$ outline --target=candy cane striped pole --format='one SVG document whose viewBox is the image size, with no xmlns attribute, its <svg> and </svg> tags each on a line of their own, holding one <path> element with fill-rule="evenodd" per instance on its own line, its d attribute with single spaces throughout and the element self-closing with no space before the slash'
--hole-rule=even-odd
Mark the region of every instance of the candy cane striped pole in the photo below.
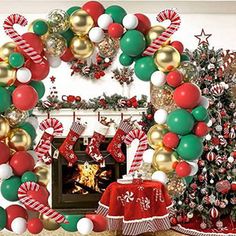
<svg viewBox="0 0 236 236">
<path fill-rule="evenodd" d="M 147 138 L 146 134 L 142 130 L 137 129 L 130 131 L 126 136 L 124 142 L 126 145 L 130 145 L 133 141 L 133 140 L 137 139 L 139 140 L 139 144 L 136 152 L 132 163 L 130 168 L 129 173 L 132 173 L 138 170 L 138 169 L 142 163 L 143 158 L 143 154 L 146 149 L 147 149 L 148 145 Z"/>
<path fill-rule="evenodd" d="M 167 9 L 162 11 L 157 15 L 157 21 L 162 22 L 166 20 L 170 20 L 171 22 L 170 26 L 157 38 L 149 45 L 143 53 L 143 56 L 151 56 L 160 48 L 162 44 L 168 40 L 179 28 L 181 23 L 181 20 L 179 15 L 175 10 L 171 9 Z"/>
<path fill-rule="evenodd" d="M 223 72 L 231 65 L 236 58 L 236 53 L 230 52 L 231 51 L 226 51 L 223 55 L 223 56 L 227 56 L 227 54 L 229 55 L 227 60 L 225 61 L 224 62 L 222 66 L 221 67 L 221 68 Z"/>
<path fill-rule="evenodd" d="M 28 22 L 24 16 L 17 14 L 13 14 L 9 16 L 8 16 L 6 20 L 4 22 L 3 27 L 6 34 L 23 50 L 36 64 L 41 63 L 43 63 L 43 59 L 41 55 L 32 47 L 16 32 L 13 26 L 15 25 L 13 24 L 18 24 L 22 26 L 26 26 Z"/>
<path fill-rule="evenodd" d="M 51 219 L 55 220 L 58 223 L 68 223 L 64 216 L 49 207 L 42 204 L 38 201 L 34 199 L 31 197 L 27 196 L 27 192 L 30 191 L 38 191 L 40 186 L 39 184 L 32 182 L 26 182 L 22 184 L 18 190 L 18 195 L 19 199 L 25 206 L 29 207 L 34 210 L 45 215 Z"/>
</svg>

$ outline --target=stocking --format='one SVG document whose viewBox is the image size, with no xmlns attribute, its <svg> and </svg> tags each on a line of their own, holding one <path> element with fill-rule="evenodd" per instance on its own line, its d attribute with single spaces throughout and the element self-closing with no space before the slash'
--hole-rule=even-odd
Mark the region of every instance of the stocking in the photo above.
<svg viewBox="0 0 236 236">
<path fill-rule="evenodd" d="M 94 133 L 89 144 L 88 145 L 86 149 L 86 153 L 94 160 L 97 162 L 103 162 L 104 158 L 102 154 L 101 154 L 99 149 L 102 142 L 103 143 L 105 141 L 105 137 L 109 128 L 109 126 L 107 126 L 99 122 L 96 127 L 94 131 Z"/>
<path fill-rule="evenodd" d="M 130 132 L 133 128 L 129 120 L 125 120 L 121 121 L 120 125 L 114 136 L 112 140 L 108 146 L 107 150 L 111 155 L 117 162 L 124 162 L 125 160 L 125 156 L 122 151 L 121 149 L 121 145 L 124 141 L 126 134 Z"/>
<path fill-rule="evenodd" d="M 78 159 L 76 155 L 73 150 L 74 146 L 78 139 L 85 129 L 85 126 L 81 124 L 79 123 L 81 122 L 73 122 L 73 123 L 67 136 L 62 145 L 60 146 L 59 151 L 62 156 L 67 160 L 70 166 L 74 164 Z"/>
</svg>

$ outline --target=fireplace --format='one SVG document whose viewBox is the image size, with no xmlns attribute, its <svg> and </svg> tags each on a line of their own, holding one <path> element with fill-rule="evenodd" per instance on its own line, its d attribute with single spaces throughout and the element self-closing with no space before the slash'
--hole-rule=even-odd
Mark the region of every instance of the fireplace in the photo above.
<svg viewBox="0 0 236 236">
<path fill-rule="evenodd" d="M 69 167 L 65 159 L 60 155 L 58 159 L 54 159 L 52 167 L 52 207 L 57 210 L 75 214 L 81 214 L 94 212 L 98 206 L 98 202 L 102 194 L 108 185 L 116 180 L 126 173 L 126 163 L 116 163 L 106 150 L 111 139 L 107 138 L 105 142 L 101 145 L 100 150 L 104 157 L 106 156 L 104 168 L 102 167 L 94 161 L 85 153 L 86 145 L 84 145 L 84 139 L 82 138 L 78 140 L 75 146 L 75 152 L 78 157 L 78 162 L 73 167 Z M 63 138 L 56 138 L 53 142 L 54 148 L 59 148 L 64 140 Z M 122 144 L 122 151 L 126 156 L 126 146 Z"/>
</svg>

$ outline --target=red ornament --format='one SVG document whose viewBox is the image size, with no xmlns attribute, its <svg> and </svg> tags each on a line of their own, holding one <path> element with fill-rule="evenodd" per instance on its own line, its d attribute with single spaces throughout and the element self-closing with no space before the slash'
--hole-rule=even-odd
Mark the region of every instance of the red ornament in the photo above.
<svg viewBox="0 0 236 236">
<path fill-rule="evenodd" d="M 236 191 L 236 182 L 232 182 L 231 185 L 231 189 L 232 191 Z"/>
<path fill-rule="evenodd" d="M 8 146 L 4 143 L 0 142 L 0 165 L 8 162 L 10 158 L 10 150 Z"/>
<path fill-rule="evenodd" d="M 153 119 L 153 115 L 151 114 L 147 114 L 147 116 L 146 116 L 148 120 L 152 120 Z"/>
<path fill-rule="evenodd" d="M 104 216 L 95 214 L 87 214 L 85 217 L 91 220 L 93 223 L 94 228 L 93 229 L 94 232 L 103 232 L 107 230 L 107 220 Z"/>
<path fill-rule="evenodd" d="M 179 143 L 179 138 L 177 134 L 170 132 L 169 132 L 165 134 L 163 138 L 163 143 L 166 147 L 171 148 L 172 148 L 172 149 L 177 147 Z"/>
<path fill-rule="evenodd" d="M 122 25 L 117 23 L 113 23 L 109 25 L 108 29 L 108 33 L 110 37 L 115 38 L 119 38 L 123 35 L 124 29 Z"/>
<path fill-rule="evenodd" d="M 33 109 L 36 105 L 38 101 L 38 94 L 34 88 L 32 86 L 28 85 L 22 85 L 20 86 L 19 86 L 13 91 L 12 96 L 12 100 L 14 105 L 17 109 L 25 111 Z"/>
<path fill-rule="evenodd" d="M 177 216 L 177 221 L 178 223 L 182 223 L 183 221 L 183 217 L 180 215 Z"/>
<path fill-rule="evenodd" d="M 166 77 L 166 80 L 169 86 L 176 87 L 177 87 L 182 83 L 183 79 L 183 75 L 180 71 L 176 70 L 175 71 L 169 72 Z"/>
<path fill-rule="evenodd" d="M 75 98 L 77 102 L 80 102 L 81 101 L 81 97 L 80 96 L 76 96 L 76 98 Z"/>
<path fill-rule="evenodd" d="M 207 153 L 206 158 L 208 161 L 214 161 L 216 158 L 216 154 L 213 152 L 211 151 Z"/>
<path fill-rule="evenodd" d="M 171 217 L 170 220 L 171 225 L 173 225 L 174 226 L 178 224 L 178 222 L 176 218 L 177 217 Z"/>
<path fill-rule="evenodd" d="M 179 107 L 187 109 L 191 109 L 195 107 L 199 104 L 201 96 L 200 90 L 196 85 L 189 83 L 185 83 L 175 89 L 173 97 L 175 102 Z"/>
<path fill-rule="evenodd" d="M 205 122 L 197 122 L 195 126 L 194 127 L 194 131 L 195 135 L 200 136 L 198 137 L 202 137 L 205 136 L 208 132 L 209 131 L 208 127 Z"/>
<path fill-rule="evenodd" d="M 231 157 L 232 155 L 235 159 L 236 157 L 236 151 L 234 151 L 231 153 Z"/>
<path fill-rule="evenodd" d="M 213 145 L 217 146 L 218 144 L 219 146 L 220 142 L 219 138 L 215 137 L 212 137 L 212 141 L 211 139 Z"/>
<path fill-rule="evenodd" d="M 38 234 L 42 231 L 44 227 L 43 228 L 43 224 L 39 218 L 31 218 L 27 223 L 27 227 L 28 231 L 32 234 Z"/>
<path fill-rule="evenodd" d="M 138 26 L 136 27 L 136 31 L 137 30 L 143 33 L 144 34 L 146 34 L 151 27 L 151 23 L 149 19 L 146 15 L 140 13 L 136 13 L 135 15 L 138 19 Z"/>
<path fill-rule="evenodd" d="M 171 46 L 175 48 L 176 50 L 177 48 L 177 50 L 181 55 L 183 52 L 184 48 L 183 44 L 179 41 L 173 41 L 171 44 Z"/>
<path fill-rule="evenodd" d="M 229 181 L 227 180 L 221 180 L 217 182 L 215 188 L 216 186 L 216 191 L 220 193 L 224 194 L 228 193 L 231 188 L 231 185 Z"/>
<path fill-rule="evenodd" d="M 216 219 L 219 215 L 219 210 L 218 212 L 217 208 L 214 207 L 210 209 L 210 214 L 213 219 Z"/>
<path fill-rule="evenodd" d="M 99 16 L 103 14 L 105 10 L 102 4 L 96 1 L 88 1 L 90 2 L 86 2 L 82 7 L 82 9 L 86 11 L 93 19 L 95 23 L 96 24 L 99 17 Z"/>
<path fill-rule="evenodd" d="M 183 161 L 182 161 L 178 163 L 175 169 L 176 173 L 179 177 L 185 177 L 189 176 L 189 175 L 191 172 L 191 167 L 187 162 Z"/>
<path fill-rule="evenodd" d="M 67 48 L 61 57 L 60 57 L 62 61 L 67 62 L 69 62 L 73 60 L 74 58 L 74 56 L 70 48 Z"/>
<path fill-rule="evenodd" d="M 76 98 L 74 97 L 76 96 L 71 95 L 67 96 L 67 102 L 71 103 L 75 102 Z"/>
</svg>

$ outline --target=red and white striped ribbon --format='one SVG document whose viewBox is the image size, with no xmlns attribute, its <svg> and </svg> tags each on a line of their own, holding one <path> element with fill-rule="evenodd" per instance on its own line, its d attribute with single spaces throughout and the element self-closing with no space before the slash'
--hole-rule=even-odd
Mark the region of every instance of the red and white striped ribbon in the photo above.
<svg viewBox="0 0 236 236">
<path fill-rule="evenodd" d="M 25 17 L 19 14 L 13 14 L 9 16 L 8 16 L 4 22 L 3 27 L 5 32 L 21 49 L 32 59 L 34 63 L 43 63 L 43 59 L 41 55 L 29 44 L 17 33 L 13 26 L 15 25 L 13 24 L 18 24 L 22 26 L 26 26 L 28 22 L 27 21 Z"/>
<path fill-rule="evenodd" d="M 126 145 L 130 145 L 133 141 L 133 140 L 137 139 L 139 140 L 139 144 L 136 152 L 132 163 L 130 168 L 129 173 L 132 173 L 136 171 L 140 166 L 142 164 L 143 156 L 144 151 L 147 149 L 148 145 L 147 139 L 147 135 L 142 130 L 136 129 L 131 131 L 126 135 L 124 142 Z"/>
<path fill-rule="evenodd" d="M 58 223 L 68 223 L 64 216 L 49 207 L 42 204 L 38 201 L 27 195 L 27 192 L 30 191 L 38 191 L 40 187 L 40 185 L 36 183 L 32 182 L 26 182 L 22 184 L 18 190 L 18 195 L 19 199 L 24 205 L 33 209 L 38 212 L 45 215 L 51 219 L 55 220 Z"/>
<path fill-rule="evenodd" d="M 162 22 L 166 20 L 170 20 L 171 22 L 170 26 L 157 38 L 147 47 L 143 53 L 143 56 L 152 56 L 161 46 L 164 43 L 179 29 L 181 23 L 181 19 L 179 15 L 175 10 L 171 9 L 166 9 L 162 11 L 157 15 L 157 21 Z"/>
</svg>

